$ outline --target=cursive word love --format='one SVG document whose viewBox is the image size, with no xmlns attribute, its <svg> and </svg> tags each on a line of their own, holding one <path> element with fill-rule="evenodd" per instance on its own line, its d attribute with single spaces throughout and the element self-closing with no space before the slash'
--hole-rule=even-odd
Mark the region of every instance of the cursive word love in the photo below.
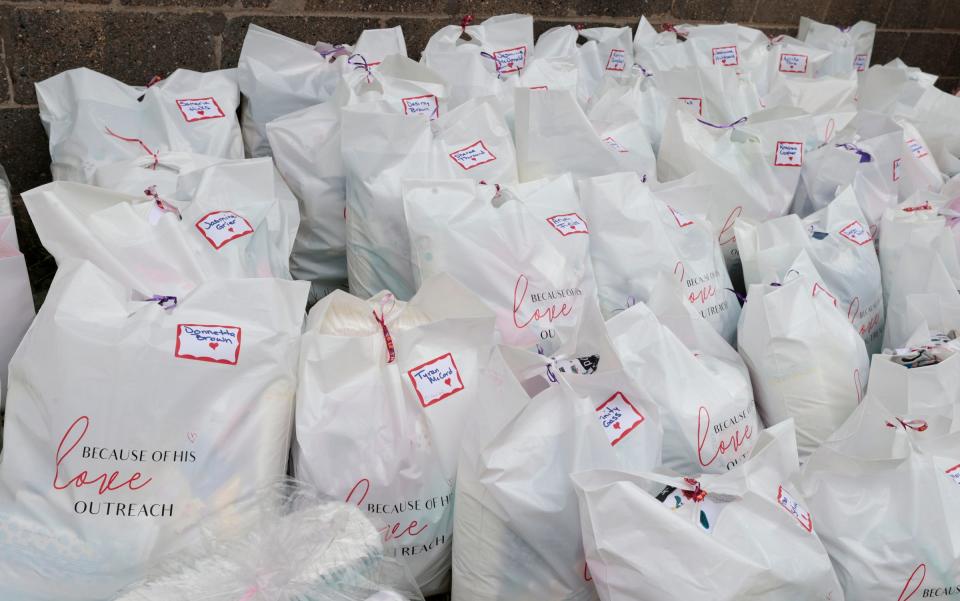
<svg viewBox="0 0 960 601">
<path fill-rule="evenodd" d="M 691 292 L 688 297 L 688 301 L 692 304 L 696 304 L 698 301 L 702 304 L 706 304 L 710 298 L 716 295 L 717 289 L 712 285 L 708 284 L 696 292 Z"/>
<path fill-rule="evenodd" d="M 729 439 L 722 439 L 713 454 L 705 459 L 704 449 L 711 430 L 711 417 L 706 407 L 700 406 L 698 414 L 698 446 L 697 451 L 700 464 L 705 467 L 709 466 L 721 455 L 726 455 L 728 451 L 738 452 L 743 445 L 751 438 L 753 433 L 750 425 L 745 425 L 742 432 L 737 427 Z"/>
<path fill-rule="evenodd" d="M 519 329 L 525 328 L 535 321 L 540 321 L 545 319 L 550 323 L 562 317 L 569 316 L 573 311 L 574 307 L 564 302 L 557 304 L 551 304 L 542 308 L 536 308 L 529 319 L 523 321 L 519 318 L 529 287 L 529 283 L 528 279 L 525 275 L 521 274 L 516 281 L 513 299 L 513 321 L 515 326 Z M 570 292 L 576 295 L 576 290 Z"/>
<path fill-rule="evenodd" d="M 897 600 L 898 601 L 907 601 L 913 597 L 918 592 L 924 581 L 926 573 L 926 565 L 921 562 L 908 578 Z"/>
<path fill-rule="evenodd" d="M 383 537 L 383 541 L 388 542 L 398 539 L 404 536 L 415 537 L 422 533 L 428 528 L 429 524 L 420 525 L 417 520 L 411 520 L 405 527 L 402 522 L 389 523 L 378 530 Z M 364 511 L 363 504 L 372 487 L 369 479 L 363 478 L 356 483 L 348 494 L 345 500 L 346 503 L 354 502 L 357 507 Z M 355 500 L 355 495 L 359 497 Z"/>
<path fill-rule="evenodd" d="M 55 456 L 55 471 L 53 481 L 53 488 L 57 490 L 64 490 L 72 486 L 79 488 L 91 485 L 97 485 L 98 494 L 102 495 L 108 492 L 116 491 L 125 487 L 132 491 L 141 489 L 151 482 L 152 477 L 142 481 L 143 474 L 137 470 L 128 478 L 122 479 L 118 471 L 91 476 L 87 470 L 82 471 L 64 483 L 60 483 L 60 471 L 63 463 L 80 443 L 88 431 L 90 421 L 87 416 L 81 416 L 74 421 L 62 437 Z M 74 433 L 77 428 L 83 428 L 78 433 Z"/>
</svg>

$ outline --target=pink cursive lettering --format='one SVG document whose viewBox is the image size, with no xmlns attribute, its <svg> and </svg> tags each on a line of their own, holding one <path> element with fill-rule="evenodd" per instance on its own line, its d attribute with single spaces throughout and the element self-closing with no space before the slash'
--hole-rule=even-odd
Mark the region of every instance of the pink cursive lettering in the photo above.
<svg viewBox="0 0 960 601">
<path fill-rule="evenodd" d="M 405 536 L 416 537 L 428 528 L 429 524 L 425 524 L 421 526 L 417 520 L 412 520 L 404 527 L 401 522 L 389 523 L 378 530 L 383 537 L 384 542 L 388 542 Z M 346 504 L 352 502 L 355 494 L 359 496 L 355 503 L 357 507 L 363 510 L 363 503 L 371 489 L 371 485 L 369 480 L 365 478 L 358 481 L 350 491 L 345 499 Z"/>
<path fill-rule="evenodd" d="M 565 303 L 556 304 L 552 304 L 542 309 L 538 308 L 534 310 L 530 319 L 521 322 L 518 316 L 520 312 L 529 287 L 529 282 L 526 276 L 522 274 L 518 277 L 515 286 L 513 304 L 513 318 L 514 324 L 519 330 L 528 326 L 533 322 L 547 319 L 550 323 L 561 317 L 569 316 L 573 310 L 573 306 Z"/>
<path fill-rule="evenodd" d="M 60 469 L 62 464 L 72 452 L 80 443 L 89 428 L 89 417 L 81 416 L 74 421 L 62 437 L 55 456 L 55 472 L 53 480 L 53 488 L 57 490 L 65 490 L 72 485 L 78 488 L 94 484 L 98 485 L 98 494 L 102 495 L 126 487 L 133 491 L 141 489 L 151 482 L 153 478 L 147 478 L 138 485 L 134 484 L 142 479 L 143 474 L 138 471 L 133 473 L 128 479 L 118 482 L 120 475 L 119 471 L 101 474 L 91 478 L 87 470 L 83 470 L 64 484 L 60 484 Z M 71 436 L 79 425 L 83 430 L 72 440 Z M 71 440 L 72 442 L 66 450 L 63 449 Z"/>
<path fill-rule="evenodd" d="M 742 206 L 736 206 L 728 216 L 718 236 L 718 241 L 721 246 L 735 241 L 736 239 L 732 232 L 733 227 L 737 219 L 742 213 Z"/>
<path fill-rule="evenodd" d="M 897 601 L 907 601 L 913 597 L 920 588 L 925 578 L 926 570 L 926 565 L 921 562 L 909 577 L 904 586 Z M 913 587 L 913 589 L 908 592 L 908 590 L 914 583 L 915 578 L 917 579 L 916 583 Z"/>
<path fill-rule="evenodd" d="M 708 460 L 704 461 L 704 448 L 710 432 L 711 420 L 709 412 L 704 406 L 700 406 L 698 414 L 698 458 L 701 465 L 705 467 L 710 466 L 720 455 L 724 455 L 731 450 L 735 453 L 752 437 L 752 428 L 748 425 L 744 426 L 742 433 L 738 427 L 728 440 L 721 440 L 716 450 Z"/>
</svg>

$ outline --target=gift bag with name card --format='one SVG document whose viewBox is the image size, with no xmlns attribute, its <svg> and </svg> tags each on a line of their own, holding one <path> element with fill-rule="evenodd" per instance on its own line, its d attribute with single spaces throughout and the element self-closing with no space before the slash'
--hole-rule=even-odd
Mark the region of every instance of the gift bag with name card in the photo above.
<svg viewBox="0 0 960 601">
<path fill-rule="evenodd" d="M 267 124 L 266 130 L 277 166 L 299 201 L 301 223 L 291 258 L 291 271 L 295 278 L 312 281 L 311 303 L 337 288 L 346 288 L 346 203 L 345 172 L 341 152 L 341 107 L 350 106 L 353 110 L 407 115 L 409 119 L 435 119 L 447 111 L 447 86 L 440 77 L 422 65 L 399 55 L 386 56 L 367 80 L 353 85 L 343 85 L 334 99 L 278 118 Z"/>
<path fill-rule="evenodd" d="M 472 100 L 431 121 L 425 115 L 414 118 L 401 114 L 373 113 L 349 106 L 343 110 L 341 135 L 347 197 L 346 246 L 348 279 L 351 292 L 366 299 L 382 290 L 390 290 L 401 300 L 408 300 L 416 290 L 411 259 L 410 237 L 403 211 L 402 192 L 405 180 L 431 178 L 472 180 L 504 185 L 517 181 L 515 150 L 511 133 L 495 106 L 486 100 Z"/>
<path fill-rule="evenodd" d="M 768 427 L 792 417 L 795 421 L 800 458 L 803 462 L 815 448 L 843 423 L 861 400 L 866 389 L 869 365 L 869 357 L 863 340 L 849 321 L 835 294 L 826 288 L 806 252 L 802 250 L 782 281 L 753 284 L 749 287 L 738 330 L 738 349 L 750 372 L 754 387 L 756 404 L 763 422 Z"/>
<path fill-rule="evenodd" d="M 493 313 L 475 296 L 446 275 L 427 281 L 414 298 L 405 304 L 386 291 L 365 301 L 338 290 L 312 307 L 302 345 L 296 419 L 295 475 L 325 496 L 352 503 L 383 523 L 379 531 L 387 550 L 407 566 L 426 595 L 448 591 L 453 522 L 453 490 L 461 441 L 473 410 L 482 410 L 481 372 L 493 346 Z"/>
<path fill-rule="evenodd" d="M 145 575 L 152 561 L 190 545 L 201 528 L 228 531 L 246 528 L 245 504 L 252 501 L 259 489 L 285 476 L 293 421 L 297 361 L 307 284 L 273 279 L 224 279 L 202 283 L 175 304 L 147 299 L 87 261 L 63 261 L 40 312 L 11 362 L 0 476 L 0 597 L 5 599 L 110 600 L 117 589 Z"/>
<path fill-rule="evenodd" d="M 9 361 L 34 318 L 34 303 L 24 257 L 19 250 L 13 217 L 8 215 L 0 215 L 0 413 L 2 411 L 7 388 L 7 370 Z"/>
<path fill-rule="evenodd" d="M 947 597 L 955 594 L 960 568 L 960 433 L 951 430 L 951 418 L 930 414 L 911 399 L 892 397 L 882 401 L 870 393 L 853 414 L 808 460 L 802 474 L 802 490 L 848 600 L 885 599 L 904 601 Z"/>
<path fill-rule="evenodd" d="M 40 116 L 48 135 L 53 179 L 90 183 L 98 166 L 147 155 L 156 169 L 156 155 L 162 151 L 180 151 L 234 159 L 243 159 L 243 147 L 236 113 L 240 99 L 235 69 L 201 73 L 180 69 L 164 79 L 146 88 L 130 86 L 90 69 L 80 68 L 66 71 L 36 84 Z"/>
<path fill-rule="evenodd" d="M 452 599 L 456 601 L 503 600 L 526 601 L 543 600 L 586 601 L 596 599 L 596 590 L 585 561 L 572 473 L 592 469 L 650 470 L 660 462 L 662 432 L 657 409 L 639 383 L 631 377 L 604 336 L 599 314 L 594 308 L 589 324 L 569 347 L 573 352 L 560 358 L 502 346 L 495 351 L 481 381 L 482 396 L 463 435 L 456 494 Z"/>
<path fill-rule="evenodd" d="M 271 147 L 266 130 L 267 123 L 277 118 L 327 101 L 331 98 L 344 75 L 356 71 L 362 71 L 362 75 L 376 68 L 387 56 L 396 55 L 406 56 L 406 46 L 401 27 L 363 30 L 354 47 L 320 42 L 315 45 L 307 44 L 253 24 L 247 29 L 238 62 L 238 84 L 243 97 L 241 116 L 244 144 L 248 155 L 254 157 L 271 156 Z"/>
<path fill-rule="evenodd" d="M 667 285 L 662 285 L 655 292 L 649 304 L 639 303 L 607 321 L 608 333 L 625 367 L 644 387 L 658 406 L 664 428 L 663 465 L 682 474 L 723 473 L 740 465 L 750 453 L 762 428 L 756 410 L 748 371 L 739 355 L 711 326 L 692 309 L 677 302 Z"/>
<path fill-rule="evenodd" d="M 585 218 L 591 229 L 590 246 L 601 309 L 607 318 L 635 303 L 648 301 L 661 275 L 668 274 L 681 284 L 684 298 L 706 321 L 730 343 L 734 343 L 740 308 L 711 225 L 699 219 L 692 218 L 662 201 L 633 173 L 620 173 L 583 180 L 578 185 Z"/>
<path fill-rule="evenodd" d="M 156 188 L 149 188 L 134 196 L 72 182 L 54 182 L 24 193 L 24 200 L 42 242 L 58 262 L 74 258 L 87 259 L 120 281 L 148 297 L 155 295 L 182 296 L 201 282 L 219 279 L 253 277 L 277 277 L 289 279 L 288 259 L 292 242 L 285 208 L 291 200 L 277 197 L 278 176 L 269 157 L 246 161 L 230 161 L 194 171 L 180 177 L 174 194 L 162 196 Z"/>
<path fill-rule="evenodd" d="M 799 253 L 804 251 L 822 278 L 822 283 L 834 296 L 850 322 L 865 341 L 869 354 L 880 352 L 884 328 L 884 306 L 879 262 L 868 224 L 850 187 L 845 187 L 833 202 L 802 220 L 793 214 L 761 223 L 745 219 L 738 220 L 734 227 L 746 286 L 784 279 Z"/>
<path fill-rule="evenodd" d="M 842 28 L 818 22 L 806 17 L 801 17 L 797 37 L 806 43 L 833 53 L 822 72 L 825 75 L 845 76 L 866 71 L 870 65 L 877 25 L 866 21 L 860 21 L 851 26 Z"/>
<path fill-rule="evenodd" d="M 588 564 L 601 601 L 660 601 L 664 599 L 696 598 L 706 591 L 715 601 L 796 601 L 800 599 L 843 601 L 843 594 L 821 540 L 822 527 L 795 483 L 798 467 L 795 436 L 789 420 L 760 434 L 752 454 L 741 467 L 731 472 L 683 477 L 629 471 L 597 470 L 574 474 Z"/>
<path fill-rule="evenodd" d="M 423 281 L 438 273 L 449 273 L 482 298 L 495 313 L 499 339 L 503 344 L 525 348 L 539 348 L 548 353 L 553 353 L 576 338 L 576 333 L 591 308 L 596 306 L 596 286 L 589 256 L 589 226 L 583 215 L 571 177 L 567 175 L 552 179 L 501 187 L 477 184 L 468 180 L 428 181 L 407 180 L 403 193 L 407 222 L 409 227 L 417 281 Z"/>
</svg>

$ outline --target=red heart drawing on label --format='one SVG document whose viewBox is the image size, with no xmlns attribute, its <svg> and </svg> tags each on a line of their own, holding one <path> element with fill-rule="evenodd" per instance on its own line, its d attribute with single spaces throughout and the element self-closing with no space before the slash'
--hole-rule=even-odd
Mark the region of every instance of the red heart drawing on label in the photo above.
<svg viewBox="0 0 960 601">
<path fill-rule="evenodd" d="M 451 377 L 450 379 L 449 377 L 444 380 L 445 384 L 449 386 L 451 383 Z"/>
<path fill-rule="evenodd" d="M 214 342 L 210 342 L 209 345 L 211 349 L 215 350 L 218 348 L 219 344 L 219 343 Z"/>
<path fill-rule="evenodd" d="M 234 232 L 234 228 L 230 227 L 232 228 L 228 228 L 229 233 L 230 232 Z"/>
<path fill-rule="evenodd" d="M 621 429 L 621 426 L 619 422 L 615 422 L 613 425 L 613 428 L 618 430 Z"/>
<path fill-rule="evenodd" d="M 202 116 L 206 113 L 205 112 L 204 110 L 196 110 L 197 114 Z"/>
<path fill-rule="evenodd" d="M 198 436 L 196 432 L 188 432 L 187 435 L 188 440 L 192 443 L 196 442 L 197 436 Z"/>
</svg>

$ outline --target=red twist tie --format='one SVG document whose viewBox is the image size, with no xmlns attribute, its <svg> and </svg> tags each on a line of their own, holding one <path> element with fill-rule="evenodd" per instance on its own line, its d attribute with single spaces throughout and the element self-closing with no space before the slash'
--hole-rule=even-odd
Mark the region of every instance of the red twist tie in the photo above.
<svg viewBox="0 0 960 601">
<path fill-rule="evenodd" d="M 903 430 L 910 429 L 919 432 L 923 432 L 928 429 L 928 425 L 926 421 L 921 419 L 911 420 L 904 420 L 898 417 L 896 418 Z M 886 427 L 895 428 L 898 426 L 890 422 L 886 422 Z"/>
<path fill-rule="evenodd" d="M 585 28 L 585 24 L 583 23 L 579 23 L 575 25 L 575 29 L 579 32 L 583 30 Z"/>
<path fill-rule="evenodd" d="M 146 85 L 146 88 L 149 88 L 163 80 L 164 78 L 163 76 L 159 74 L 155 74 L 149 81 Z"/>
<path fill-rule="evenodd" d="M 153 152 L 143 141 L 137 138 L 128 138 L 118 135 L 111 131 L 109 127 L 105 128 L 107 134 L 122 141 L 138 143 L 146 153 L 153 157 L 153 163 L 151 167 L 152 169 L 156 170 L 159 160 L 157 153 Z"/>
<path fill-rule="evenodd" d="M 157 189 L 155 185 L 152 185 L 144 190 L 145 195 L 153 199 L 155 204 L 161 211 L 173 213 L 180 220 L 182 220 L 182 216 L 179 210 L 174 206 L 168 202 L 160 198 Z"/>
<path fill-rule="evenodd" d="M 693 491 L 683 490 L 683 496 L 687 499 L 699 503 L 705 499 L 708 493 L 702 489 L 700 484 L 698 481 L 691 478 L 684 478 L 686 483 L 694 487 Z"/>
<path fill-rule="evenodd" d="M 397 300 L 393 295 L 388 293 L 380 302 L 380 315 L 378 315 L 375 308 L 372 313 L 375 319 L 381 327 L 387 349 L 388 357 L 388 364 L 395 362 L 396 358 L 396 351 L 393 339 L 386 324 L 386 316 L 389 311 L 386 310 L 387 302 L 392 303 L 390 307 L 391 311 Z"/>
<path fill-rule="evenodd" d="M 460 23 L 461 29 L 464 34 L 466 29 L 470 24 L 471 25 L 474 20 L 473 16 L 469 14 L 463 16 Z"/>
</svg>

